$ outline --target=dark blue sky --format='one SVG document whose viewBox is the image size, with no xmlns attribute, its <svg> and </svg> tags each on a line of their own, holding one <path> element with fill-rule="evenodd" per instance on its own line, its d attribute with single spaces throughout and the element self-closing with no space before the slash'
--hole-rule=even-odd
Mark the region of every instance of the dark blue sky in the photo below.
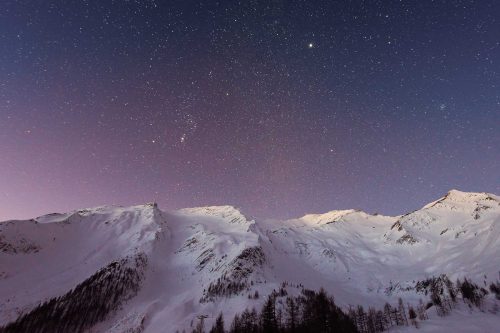
<svg viewBox="0 0 500 333">
<path fill-rule="evenodd" d="M 496 1 L 161 1 L 5 1 L 0 2 L 0 219 L 32 217 L 39 214 L 104 204 L 133 204 L 156 200 L 163 209 L 229 203 L 259 217 L 287 217 L 342 208 L 358 208 L 371 212 L 398 214 L 416 209 L 453 188 L 469 191 L 500 192 L 500 3 Z"/>
</svg>

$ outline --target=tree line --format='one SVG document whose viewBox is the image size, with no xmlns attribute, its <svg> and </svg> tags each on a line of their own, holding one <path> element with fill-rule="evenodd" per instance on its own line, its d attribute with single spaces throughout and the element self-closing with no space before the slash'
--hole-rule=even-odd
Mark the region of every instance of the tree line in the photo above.
<svg viewBox="0 0 500 333">
<path fill-rule="evenodd" d="M 20 332 L 41 333 L 64 332 L 82 332 L 104 319 L 124 302 L 134 296 L 138 292 L 147 260 L 146 255 L 139 254 L 134 257 L 129 257 L 111 263 L 98 271 L 64 295 L 49 300 L 40 304 L 30 311 L 22 315 L 15 321 L 5 326 L 0 328 L 0 333 L 16 333 Z"/>
<path fill-rule="evenodd" d="M 332 296 L 330 296 L 322 289 L 317 292 L 312 290 L 302 289 L 301 294 L 297 296 L 287 296 L 286 289 L 282 287 L 279 291 L 273 291 L 266 299 L 259 312 L 254 308 L 250 310 L 246 309 L 240 314 L 236 314 L 231 323 L 227 332 L 224 327 L 224 320 L 221 312 L 217 318 L 214 324 L 209 331 L 211 333 L 291 333 L 306 332 L 333 333 L 337 332 L 354 333 L 358 332 L 355 324 L 351 318 L 336 305 Z M 195 333 L 201 333 L 205 331 L 201 320 L 193 331 Z"/>
<path fill-rule="evenodd" d="M 460 300 L 469 306 L 481 308 L 485 297 L 489 292 L 484 288 L 477 285 L 467 278 L 459 279 L 454 283 L 445 275 L 439 275 L 416 283 L 415 290 L 429 297 L 427 303 L 420 299 L 418 304 L 414 305 L 406 304 L 400 297 L 396 306 L 386 303 L 382 309 L 370 307 L 366 310 L 363 306 L 349 307 L 345 314 L 335 303 L 333 297 L 328 295 L 322 288 L 317 292 L 303 288 L 299 296 L 287 296 L 285 281 L 278 291 L 274 290 L 268 297 L 260 310 L 252 309 L 246 309 L 241 314 L 236 314 L 229 326 L 229 330 L 225 330 L 223 314 L 221 312 L 209 332 L 214 333 L 273 333 L 304 332 L 347 332 L 376 333 L 385 331 L 395 326 L 407 326 L 412 325 L 418 328 L 420 322 L 428 319 L 427 311 L 433 308 L 438 316 L 447 316 Z M 489 285 L 490 292 L 500 299 L 500 282 L 496 281 Z M 200 321 L 192 333 L 204 333 L 203 321 Z M 259 297 L 258 291 L 253 294 L 249 294 L 249 298 L 254 299 Z"/>
</svg>

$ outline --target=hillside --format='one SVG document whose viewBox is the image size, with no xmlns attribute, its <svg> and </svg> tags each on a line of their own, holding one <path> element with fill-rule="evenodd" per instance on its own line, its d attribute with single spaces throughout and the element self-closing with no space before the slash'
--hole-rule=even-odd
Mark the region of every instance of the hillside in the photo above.
<svg viewBox="0 0 500 333">
<path fill-rule="evenodd" d="M 93 332 L 171 332 L 184 329 L 191 331 L 200 315 L 206 315 L 206 326 L 210 326 L 220 311 L 229 322 L 235 314 L 252 307 L 260 308 L 267 295 L 284 286 L 288 295 L 299 295 L 301 288 L 317 290 L 321 287 L 334 296 L 337 304 L 345 309 L 358 305 L 382 308 L 386 302 L 396 304 L 399 297 L 409 304 L 417 304 L 421 298 L 426 302 L 429 297 L 416 287 L 418 282 L 445 274 L 453 281 L 466 277 L 483 287 L 498 280 L 500 268 L 500 197 L 485 193 L 468 193 L 452 190 L 441 198 L 416 211 L 396 217 L 369 214 L 354 210 L 333 211 L 284 221 L 252 219 L 233 206 L 222 206 L 190 208 L 173 211 L 162 211 L 154 204 L 126 207 L 100 207 L 61 214 L 51 214 L 25 221 L 7 221 L 0 223 L 0 327 L 16 320 L 21 313 L 29 313 L 41 303 L 58 297 L 68 303 L 85 298 L 96 290 L 107 295 L 102 306 L 106 314 L 85 325 Z M 422 323 L 422 329 L 445 332 L 447 318 L 475 319 L 460 305 L 450 317 L 436 317 L 430 312 L 431 320 Z M 484 303 L 481 322 L 490 324 L 481 331 L 500 323 L 500 315 L 488 312 L 500 303 L 490 293 Z M 75 311 L 87 305 L 78 304 Z M 260 297 L 251 297 L 257 291 Z"/>
</svg>

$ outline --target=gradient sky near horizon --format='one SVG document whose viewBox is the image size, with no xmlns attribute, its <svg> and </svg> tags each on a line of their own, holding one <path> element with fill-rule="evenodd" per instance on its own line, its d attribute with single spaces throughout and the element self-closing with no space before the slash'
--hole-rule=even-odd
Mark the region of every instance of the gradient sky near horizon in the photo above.
<svg viewBox="0 0 500 333">
<path fill-rule="evenodd" d="M 452 189 L 500 193 L 500 2 L 496 1 L 174 1 L 28 1 L 1 0 L 0 5 L 0 220 L 33 217 L 42 214 L 107 204 L 126 205 L 157 201 L 162 210 L 205 205 L 231 204 L 256 217 L 290 217 L 336 209 L 355 208 L 387 214 L 399 214 L 417 209 Z"/>
</svg>

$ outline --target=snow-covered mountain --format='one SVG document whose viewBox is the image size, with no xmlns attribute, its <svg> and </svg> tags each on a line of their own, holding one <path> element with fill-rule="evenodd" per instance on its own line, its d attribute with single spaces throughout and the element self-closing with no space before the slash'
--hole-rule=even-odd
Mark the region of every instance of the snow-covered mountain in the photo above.
<svg viewBox="0 0 500 333">
<path fill-rule="evenodd" d="M 341 306 L 358 305 L 382 307 L 385 302 L 395 303 L 400 296 L 410 303 L 425 297 L 415 290 L 416 282 L 445 273 L 452 280 L 466 276 L 482 286 L 499 279 L 500 263 L 500 197 L 486 193 L 468 193 L 452 190 L 443 197 L 409 214 L 394 217 L 370 214 L 354 210 L 333 211 L 323 214 L 313 214 L 290 220 L 254 220 L 232 206 L 190 208 L 166 212 L 151 204 L 129 207 L 100 207 L 61 214 L 51 214 L 25 221 L 8 221 L 0 223 L 0 327 L 17 319 L 21 313 L 29 313 L 41 303 L 57 298 L 68 303 L 97 293 L 106 295 L 105 316 L 98 316 L 87 325 L 91 332 L 173 332 L 184 329 L 191 330 L 199 315 L 207 316 L 208 326 L 220 311 L 229 319 L 246 308 L 260 307 L 266 295 L 286 281 L 289 294 L 299 293 L 298 286 L 316 290 L 322 287 L 335 296 L 336 303 Z M 499 314 L 483 314 L 482 322 L 500 322 Z M 260 294 L 259 298 L 251 297 L 256 291 Z"/>
</svg>

